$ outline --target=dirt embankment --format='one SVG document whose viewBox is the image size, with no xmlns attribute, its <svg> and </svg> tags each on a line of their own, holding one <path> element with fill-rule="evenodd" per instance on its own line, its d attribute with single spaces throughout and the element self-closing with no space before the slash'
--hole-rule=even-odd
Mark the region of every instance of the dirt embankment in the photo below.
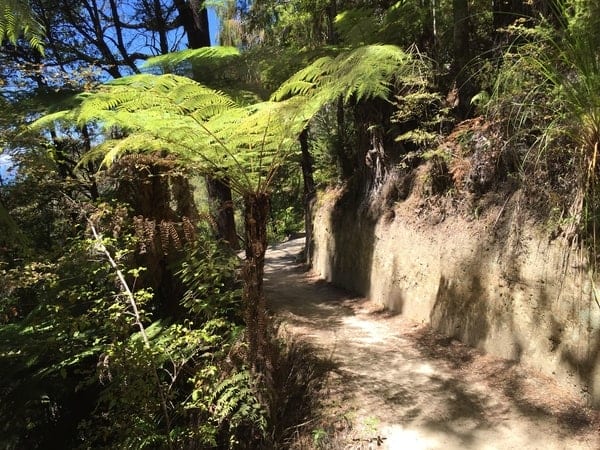
<svg viewBox="0 0 600 450">
<path fill-rule="evenodd" d="M 384 309 L 375 302 L 335 288 L 305 271 L 296 261 L 304 241 L 296 239 L 269 250 L 265 283 L 270 306 L 283 321 L 288 332 L 314 343 L 320 354 L 334 366 L 324 401 L 328 406 L 325 419 L 314 423 L 313 442 L 307 448 L 364 449 L 377 448 L 400 449 L 491 449 L 598 449 L 600 445 L 598 413 L 585 408 L 580 399 L 548 377 L 508 360 L 491 357 L 432 331 L 430 327 Z"/>
<path fill-rule="evenodd" d="M 506 198 L 487 207 L 483 213 L 475 211 L 468 215 L 427 207 L 426 200 L 416 192 L 391 207 L 387 214 L 375 222 L 359 210 L 344 205 L 344 193 L 330 192 L 318 210 L 315 221 L 313 270 L 322 278 L 358 293 L 406 318 L 431 326 L 442 334 L 499 357 L 522 363 L 558 380 L 590 405 L 600 406 L 600 308 L 593 295 L 599 281 L 591 279 L 581 254 L 572 251 L 562 239 L 549 240 L 548 232 L 528 218 L 521 205 L 526 202 L 519 190 L 506 194 Z"/>
</svg>

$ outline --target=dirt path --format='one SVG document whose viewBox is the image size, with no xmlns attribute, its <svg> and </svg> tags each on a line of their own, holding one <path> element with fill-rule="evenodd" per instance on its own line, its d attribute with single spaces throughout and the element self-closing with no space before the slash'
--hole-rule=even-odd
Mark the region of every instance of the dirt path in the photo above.
<svg viewBox="0 0 600 450">
<path fill-rule="evenodd" d="M 587 409 L 550 379 L 506 361 L 485 356 L 457 342 L 437 335 L 424 326 L 379 310 L 367 300 L 355 297 L 305 273 L 296 258 L 302 250 L 303 240 L 299 239 L 275 246 L 267 254 L 266 287 L 270 307 L 286 324 L 286 328 L 295 335 L 301 335 L 313 343 L 326 358 L 330 358 L 335 368 L 330 385 L 330 404 L 352 424 L 352 429 L 340 434 L 345 441 L 340 448 L 355 449 L 379 448 L 416 450 L 425 449 L 463 450 L 468 449 L 544 449 L 600 449 L 600 418 L 598 413 Z"/>
</svg>

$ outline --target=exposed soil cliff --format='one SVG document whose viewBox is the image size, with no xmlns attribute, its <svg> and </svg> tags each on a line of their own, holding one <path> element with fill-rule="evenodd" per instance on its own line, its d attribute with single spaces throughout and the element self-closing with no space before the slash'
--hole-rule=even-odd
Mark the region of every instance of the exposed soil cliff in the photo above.
<svg viewBox="0 0 600 450">
<path fill-rule="evenodd" d="M 404 200 L 395 204 L 376 221 L 367 209 L 352 205 L 351 194 L 342 190 L 328 192 L 321 201 L 315 216 L 313 270 L 327 280 L 365 296 L 410 319 L 429 324 L 436 330 L 497 356 L 521 362 L 557 379 L 596 407 L 600 407 L 600 307 L 593 296 L 594 284 L 581 253 L 572 250 L 563 239 L 549 240 L 550 233 L 521 206 L 528 201 L 520 191 L 514 191 L 479 215 L 477 209 L 465 214 L 448 213 L 444 208 L 430 208 L 418 187 Z"/>
</svg>

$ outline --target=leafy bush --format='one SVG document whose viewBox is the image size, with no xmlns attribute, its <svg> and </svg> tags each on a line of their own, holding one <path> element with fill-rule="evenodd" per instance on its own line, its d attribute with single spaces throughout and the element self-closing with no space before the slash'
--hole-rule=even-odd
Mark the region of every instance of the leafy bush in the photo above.
<svg viewBox="0 0 600 450">
<path fill-rule="evenodd" d="M 187 289 L 182 300 L 182 304 L 192 315 L 205 319 L 224 317 L 235 323 L 241 323 L 241 287 L 237 276 L 237 272 L 240 263 L 239 259 L 223 246 L 211 239 L 206 232 L 193 243 L 189 245 L 177 274 Z"/>
</svg>

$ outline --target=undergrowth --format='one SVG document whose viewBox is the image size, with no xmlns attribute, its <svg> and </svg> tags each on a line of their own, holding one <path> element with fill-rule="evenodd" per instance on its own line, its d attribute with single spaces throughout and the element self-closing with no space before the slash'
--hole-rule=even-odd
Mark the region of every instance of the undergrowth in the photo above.
<svg viewBox="0 0 600 450">
<path fill-rule="evenodd" d="M 600 205 L 598 154 L 600 139 L 600 67 L 599 41 L 597 32 L 600 22 L 596 3 L 586 0 L 575 2 L 554 0 L 553 16 L 541 20 L 534 26 L 517 25 L 508 29 L 514 38 L 514 43 L 505 54 L 498 78 L 495 95 L 488 106 L 488 115 L 492 121 L 500 119 L 506 126 L 505 133 L 509 146 L 526 148 L 521 159 L 521 176 L 524 186 L 543 199 L 539 204 L 549 206 L 548 217 L 556 223 L 557 235 L 561 235 L 574 247 L 582 246 L 591 252 L 590 270 L 595 273 L 600 243 L 597 238 L 600 225 L 598 213 Z"/>
</svg>

